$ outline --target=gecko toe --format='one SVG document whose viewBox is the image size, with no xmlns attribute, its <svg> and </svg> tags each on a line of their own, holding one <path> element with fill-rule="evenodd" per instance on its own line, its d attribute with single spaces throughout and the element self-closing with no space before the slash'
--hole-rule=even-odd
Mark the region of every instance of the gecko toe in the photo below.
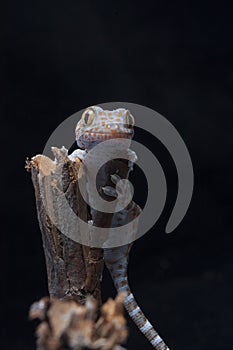
<svg viewBox="0 0 233 350">
<path fill-rule="evenodd" d="M 122 179 L 121 178 L 120 176 L 116 174 L 112 174 L 111 176 L 110 174 L 111 180 L 114 184 L 118 184 L 116 183 L 118 182 Z"/>
<path fill-rule="evenodd" d="M 102 189 L 104 193 L 105 194 L 109 196 L 117 198 L 117 193 L 115 188 L 110 186 L 104 186 L 106 187 L 102 187 Z"/>
</svg>

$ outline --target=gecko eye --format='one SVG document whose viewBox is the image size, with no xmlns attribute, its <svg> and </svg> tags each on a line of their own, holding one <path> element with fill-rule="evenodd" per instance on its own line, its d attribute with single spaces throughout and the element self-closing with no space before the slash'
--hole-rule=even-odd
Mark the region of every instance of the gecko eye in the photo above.
<svg viewBox="0 0 233 350">
<path fill-rule="evenodd" d="M 132 115 L 129 111 L 127 111 L 126 116 L 126 124 L 128 128 L 133 128 L 133 127 L 135 123 L 134 117 Z"/>
<path fill-rule="evenodd" d="M 83 112 L 82 117 L 82 121 L 84 124 L 85 125 L 89 125 L 93 122 L 95 115 L 95 114 L 94 110 L 89 108 L 88 110 L 87 108 L 87 110 Z"/>
</svg>

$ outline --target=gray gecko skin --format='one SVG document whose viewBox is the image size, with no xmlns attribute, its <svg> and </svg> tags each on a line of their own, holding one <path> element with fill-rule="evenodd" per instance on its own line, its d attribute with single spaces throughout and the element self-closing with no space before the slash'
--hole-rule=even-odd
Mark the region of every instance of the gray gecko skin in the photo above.
<svg viewBox="0 0 233 350">
<path fill-rule="evenodd" d="M 86 109 L 76 127 L 76 140 L 79 147 L 84 150 L 79 149 L 73 152 L 70 156 L 71 161 L 77 157 L 84 160 L 87 153 L 97 144 L 103 141 L 115 138 L 126 138 L 131 140 L 134 133 L 133 129 L 134 119 L 128 110 L 122 108 L 111 111 L 104 110 L 97 106 L 93 106 Z M 115 286 L 118 292 L 124 291 L 126 295 L 124 305 L 128 313 L 139 329 L 146 337 L 156 350 L 170 350 L 144 315 L 138 305 L 130 289 L 128 282 L 127 272 L 129 252 L 131 248 L 132 244 L 128 244 L 119 247 L 109 248 L 104 248 L 104 261 L 112 277 Z M 113 214 L 111 227 L 117 227 L 125 224 L 133 218 L 138 215 L 138 206 L 132 201 L 126 208 Z M 109 196 L 115 197 L 119 196 L 114 187 L 108 186 L 102 188 L 105 194 Z M 128 149 L 128 153 L 132 162 L 136 161 L 137 158 L 134 152 Z M 118 175 L 114 174 L 110 178 L 115 185 L 120 179 Z M 119 194 L 123 196 L 125 194 Z"/>
</svg>

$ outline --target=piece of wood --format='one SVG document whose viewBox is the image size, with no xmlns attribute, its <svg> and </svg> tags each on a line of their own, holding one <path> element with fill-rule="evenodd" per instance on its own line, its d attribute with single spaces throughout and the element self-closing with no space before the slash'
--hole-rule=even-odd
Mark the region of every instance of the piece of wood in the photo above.
<svg viewBox="0 0 233 350">
<path fill-rule="evenodd" d="M 85 223 L 89 219 L 88 214 L 87 206 L 79 192 L 78 182 L 79 176 L 80 160 L 70 161 L 64 148 L 60 149 L 53 147 L 52 150 L 56 158 L 56 163 L 49 158 L 43 155 L 36 156 L 26 162 L 26 169 L 31 172 L 32 181 L 34 186 L 37 212 L 42 237 L 46 263 L 49 295 L 58 298 L 73 298 L 80 303 L 84 302 L 87 295 L 91 294 L 97 301 L 99 306 L 101 305 L 101 293 L 100 282 L 103 268 L 102 249 L 93 249 L 89 247 L 85 247 L 61 232 L 70 232 L 74 231 L 74 223 L 68 218 L 62 221 L 62 231 L 57 228 L 56 221 L 63 217 L 63 209 L 61 199 L 64 193 L 70 207 Z M 95 268 L 90 270 L 89 266 L 94 264 Z M 91 278 L 95 283 L 89 283 Z M 81 228 L 77 227 L 75 229 L 79 230 Z"/>
</svg>

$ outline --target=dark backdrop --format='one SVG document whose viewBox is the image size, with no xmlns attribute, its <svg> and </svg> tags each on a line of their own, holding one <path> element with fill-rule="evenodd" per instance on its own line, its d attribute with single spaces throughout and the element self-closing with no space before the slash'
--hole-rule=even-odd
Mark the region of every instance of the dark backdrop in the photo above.
<svg viewBox="0 0 233 350">
<path fill-rule="evenodd" d="M 132 288 L 139 303 L 146 314 L 174 350 L 232 349 L 232 302 L 233 280 L 231 204 L 232 198 L 232 88 L 233 84 L 231 23 L 233 6 L 229 2 L 199 1 L 86 1 L 13 1 L 9 0 L 3 13 L 2 50 L 2 91 L 3 101 L 1 115 L 1 182 L 2 186 L 1 207 L 1 297 L 1 350 L 30 350 L 34 348 L 33 330 L 35 325 L 30 323 L 27 318 L 28 308 L 32 302 L 47 294 L 45 266 L 40 235 L 36 215 L 34 197 L 30 176 L 24 169 L 24 159 L 41 152 L 49 135 L 60 122 L 75 112 L 90 105 L 111 101 L 124 101 L 138 103 L 154 109 L 166 117 L 179 131 L 186 143 L 192 158 L 195 175 L 195 188 L 191 205 L 185 219 L 171 235 L 165 235 L 164 230 L 177 192 L 176 173 L 172 161 L 158 141 L 142 134 L 141 140 L 151 147 L 163 165 L 168 181 L 168 199 L 164 212 L 152 231 L 136 242 L 131 254 L 129 273 Z M 130 335 L 127 347 L 133 350 L 151 349 L 150 345 L 129 320 Z M 115 293 L 110 278 L 106 272 L 103 285 L 105 298 Z M 138 201 L 144 201 L 146 188 L 140 186 L 140 175 L 135 177 Z"/>
</svg>

